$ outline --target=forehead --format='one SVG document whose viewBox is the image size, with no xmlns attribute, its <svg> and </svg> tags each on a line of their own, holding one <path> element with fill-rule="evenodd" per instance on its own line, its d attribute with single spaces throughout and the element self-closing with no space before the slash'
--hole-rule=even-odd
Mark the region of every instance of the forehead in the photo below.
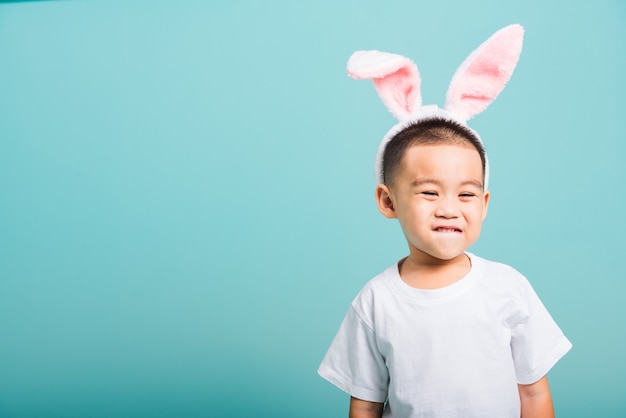
<svg viewBox="0 0 626 418">
<path fill-rule="evenodd" d="M 481 159 L 479 153 L 471 144 L 463 143 L 456 144 L 415 144 L 408 148 L 402 158 L 398 175 L 409 181 L 414 181 L 421 177 L 437 178 L 452 180 L 458 179 L 463 181 L 470 180 L 478 180 L 482 183 L 483 176 Z"/>
</svg>

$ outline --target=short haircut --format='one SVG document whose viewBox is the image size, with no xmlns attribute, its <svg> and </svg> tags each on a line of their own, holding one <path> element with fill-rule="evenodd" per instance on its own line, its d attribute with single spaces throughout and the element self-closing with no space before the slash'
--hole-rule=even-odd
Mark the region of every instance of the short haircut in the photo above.
<svg viewBox="0 0 626 418">
<path fill-rule="evenodd" d="M 481 141 L 471 130 L 457 123 L 448 120 L 435 118 L 430 120 L 422 121 L 410 125 L 396 134 L 387 144 L 384 151 L 382 165 L 383 169 L 382 174 L 384 184 L 390 184 L 398 169 L 407 150 L 414 145 L 434 145 L 438 144 L 455 145 L 469 144 L 477 150 L 481 159 L 483 176 L 484 181 L 486 166 L 486 153 Z"/>
</svg>

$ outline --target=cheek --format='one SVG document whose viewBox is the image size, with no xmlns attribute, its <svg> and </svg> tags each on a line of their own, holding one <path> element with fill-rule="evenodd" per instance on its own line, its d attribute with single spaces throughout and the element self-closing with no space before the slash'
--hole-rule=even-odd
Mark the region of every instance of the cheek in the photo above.
<svg viewBox="0 0 626 418">
<path fill-rule="evenodd" d="M 472 203 L 465 206 L 463 210 L 466 217 L 473 222 L 478 222 L 482 221 L 485 215 L 485 208 L 480 204 Z"/>
<path fill-rule="evenodd" d="M 485 218 L 486 214 L 486 209 L 485 207 L 481 205 L 477 205 L 476 207 L 472 208 L 470 212 L 469 213 L 471 218 L 474 223 L 478 223 L 480 227 L 480 225 Z"/>
<path fill-rule="evenodd" d="M 402 225 L 418 225 L 424 222 L 428 217 L 428 207 L 421 202 L 412 202 L 409 204 L 402 204 L 397 208 L 396 212 L 398 215 L 398 219 Z"/>
<path fill-rule="evenodd" d="M 428 215 L 431 211 L 428 202 L 420 201 L 416 200 L 410 204 L 403 206 L 404 217 L 415 221 L 422 220 L 428 217 Z"/>
</svg>

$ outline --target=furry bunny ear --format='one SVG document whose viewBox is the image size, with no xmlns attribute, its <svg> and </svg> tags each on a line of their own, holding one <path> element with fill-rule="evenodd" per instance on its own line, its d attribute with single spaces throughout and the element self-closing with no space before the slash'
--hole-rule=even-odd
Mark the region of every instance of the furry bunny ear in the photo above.
<svg viewBox="0 0 626 418">
<path fill-rule="evenodd" d="M 449 111 L 466 120 L 483 111 L 500 93 L 512 75 L 521 53 L 524 31 L 521 25 L 513 24 L 499 30 L 488 39 L 466 58 L 453 77 L 448 90 L 444 109 Z"/>
<path fill-rule="evenodd" d="M 371 79 L 382 101 L 392 114 L 399 120 L 405 120 L 421 107 L 421 96 L 420 89 L 421 79 L 416 65 L 409 59 L 400 55 L 372 50 L 368 51 L 357 51 L 350 58 L 347 66 L 348 76 L 357 79 Z"/>
</svg>

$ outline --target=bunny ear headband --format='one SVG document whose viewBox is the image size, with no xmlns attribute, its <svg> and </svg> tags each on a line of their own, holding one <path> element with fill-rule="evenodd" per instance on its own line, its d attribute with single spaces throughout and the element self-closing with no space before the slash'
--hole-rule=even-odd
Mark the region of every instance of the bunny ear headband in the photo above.
<svg viewBox="0 0 626 418">
<path fill-rule="evenodd" d="M 440 109 L 435 105 L 423 106 L 420 91 L 421 79 L 416 65 L 409 59 L 399 55 L 377 51 L 357 51 L 350 57 L 347 67 L 348 75 L 356 79 L 371 79 L 382 101 L 389 110 L 399 121 L 384 137 L 378 149 L 375 168 L 377 181 L 383 184 L 382 162 L 386 146 L 397 134 L 407 128 L 428 120 L 440 120 L 444 122 L 460 125 L 474 135 L 481 145 L 482 141 L 476 132 L 467 126 L 466 121 L 483 111 L 500 93 L 512 75 L 521 53 L 524 31 L 521 25 L 515 24 L 499 30 L 488 39 L 466 58 L 453 76 L 447 93 L 444 108 Z M 488 161 L 486 161 L 484 187 L 487 188 L 489 173 Z"/>
</svg>

